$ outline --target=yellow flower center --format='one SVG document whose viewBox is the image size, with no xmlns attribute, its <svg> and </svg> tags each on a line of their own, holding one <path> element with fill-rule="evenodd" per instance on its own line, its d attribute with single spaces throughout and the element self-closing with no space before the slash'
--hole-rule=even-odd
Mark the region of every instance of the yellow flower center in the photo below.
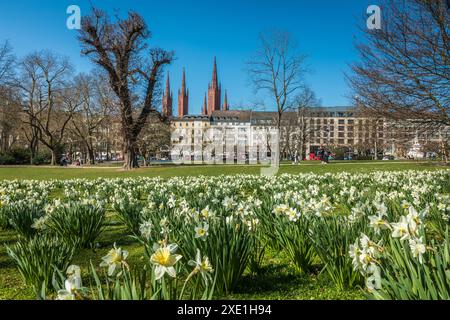
<svg viewBox="0 0 450 320">
<path fill-rule="evenodd" d="M 120 256 L 117 252 L 113 252 L 112 254 L 111 261 L 114 263 L 121 263 L 122 259 L 121 254 Z"/>
<path fill-rule="evenodd" d="M 174 256 L 172 256 L 169 249 L 167 248 L 159 248 L 152 257 L 153 262 L 163 266 L 168 267 L 172 266 L 175 264 L 175 260 Z"/>
</svg>

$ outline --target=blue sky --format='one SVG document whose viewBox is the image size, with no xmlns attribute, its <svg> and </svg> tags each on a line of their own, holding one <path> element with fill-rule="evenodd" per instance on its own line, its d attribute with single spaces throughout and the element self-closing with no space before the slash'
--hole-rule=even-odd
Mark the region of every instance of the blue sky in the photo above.
<svg viewBox="0 0 450 320">
<path fill-rule="evenodd" d="M 321 100 L 324 106 L 347 105 L 350 92 L 345 80 L 343 72 L 349 69 L 347 65 L 358 58 L 354 48 L 354 38 L 358 33 L 358 24 L 364 24 L 365 12 L 369 4 L 377 4 L 377 0 L 348 0 L 344 1 L 324 0 L 226 0 L 222 1 L 202 0 L 181 1 L 151 0 L 91 0 L 94 6 L 109 10 L 119 9 L 121 14 L 125 14 L 129 10 L 134 10 L 143 15 L 153 34 L 150 44 L 175 51 L 177 59 L 170 67 L 172 89 L 175 95 L 181 83 L 181 68 L 186 67 L 188 86 L 190 90 L 190 113 L 199 113 L 204 94 L 211 79 L 213 57 L 217 56 L 219 76 L 223 89 L 228 89 L 230 105 L 250 106 L 255 97 L 247 76 L 244 63 L 256 50 L 259 32 L 273 28 L 285 30 L 293 34 L 302 52 L 308 55 L 307 63 L 314 72 L 307 77 L 308 82 Z M 0 4 L 0 40 L 9 39 L 19 57 L 35 50 L 51 49 L 61 54 L 69 56 L 78 71 L 88 71 L 93 67 L 88 59 L 80 56 L 80 46 L 76 39 L 76 32 L 66 29 L 67 7 L 72 4 L 79 5 L 83 13 L 88 13 L 90 6 L 89 1 L 81 0 L 16 0 Z"/>
</svg>

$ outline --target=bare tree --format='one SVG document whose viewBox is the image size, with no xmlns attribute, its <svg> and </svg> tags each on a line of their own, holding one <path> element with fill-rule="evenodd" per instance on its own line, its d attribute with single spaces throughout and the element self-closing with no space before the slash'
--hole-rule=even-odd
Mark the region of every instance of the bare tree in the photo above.
<svg viewBox="0 0 450 320">
<path fill-rule="evenodd" d="M 353 75 L 348 78 L 362 105 L 373 114 L 393 119 L 407 119 L 425 125 L 432 125 L 437 128 L 450 125 L 450 46 L 448 30 L 450 23 L 450 9 L 444 1 L 428 0 L 384 0 L 382 30 L 365 30 L 366 39 L 356 46 L 360 54 L 360 62 L 352 65 Z"/>
<path fill-rule="evenodd" d="M 101 138 L 101 130 L 106 118 L 109 114 L 114 105 L 113 99 L 110 95 L 106 81 L 100 74 L 94 75 L 80 74 L 75 80 L 75 84 L 79 91 L 81 100 L 81 104 L 78 112 L 73 117 L 71 123 L 70 130 L 86 148 L 90 165 L 95 163 L 96 146 Z"/>
<path fill-rule="evenodd" d="M 69 78 L 72 73 L 72 67 L 68 60 L 48 51 L 43 51 L 31 54 L 24 58 L 19 67 L 20 71 L 20 76 L 15 85 L 22 91 L 22 99 L 24 103 L 23 110 L 26 115 L 24 123 L 31 127 L 32 138 L 37 140 L 50 149 L 52 156 L 51 164 L 54 165 L 63 149 L 65 134 L 68 125 L 80 103 L 79 93 L 75 87 L 70 83 Z"/>
<path fill-rule="evenodd" d="M 18 109 L 20 110 L 16 91 L 9 84 L 14 75 L 15 59 L 12 48 L 7 40 L 0 44 L 0 136 L 1 146 L 0 144 L 1 151 L 6 151 L 11 146 L 15 139 L 17 134 L 16 129 L 21 126 L 19 125 L 20 121 Z"/>
<path fill-rule="evenodd" d="M 173 53 L 158 49 L 151 49 L 149 53 L 144 53 L 148 46 L 146 42 L 151 36 L 147 26 L 142 17 L 138 13 L 130 12 L 125 20 L 115 16 L 115 22 L 111 22 L 107 14 L 94 8 L 92 15 L 83 18 L 79 38 L 82 48 L 82 53 L 90 58 L 108 74 L 111 87 L 120 101 L 120 112 L 122 136 L 123 140 L 124 168 L 129 170 L 138 166 L 136 155 L 137 149 L 136 142 L 141 131 L 145 125 L 150 114 L 159 114 L 156 108 L 159 92 L 158 88 L 164 65 L 170 64 L 173 59 Z"/>
<path fill-rule="evenodd" d="M 296 45 L 289 33 L 280 31 L 272 31 L 265 34 L 260 33 L 260 44 L 254 56 L 247 63 L 248 73 L 256 93 L 262 91 L 267 93 L 277 108 L 277 115 L 275 121 L 278 132 L 279 138 L 283 113 L 292 107 L 293 100 L 298 93 L 304 86 L 304 76 L 307 72 L 304 62 L 305 60 L 305 55 L 299 53 Z M 277 160 L 279 162 L 279 154 Z"/>
<path fill-rule="evenodd" d="M 13 76 L 14 72 L 15 57 L 13 54 L 13 50 L 11 46 L 8 41 L 4 41 L 4 42 L 0 44 L 0 85 L 4 85 L 7 81 L 10 81 Z"/>
<path fill-rule="evenodd" d="M 315 93 L 310 87 L 305 87 L 296 97 L 293 109 L 297 112 L 297 123 L 296 156 L 296 161 L 297 163 L 299 158 L 303 158 L 303 155 L 305 151 L 307 142 L 311 140 L 310 139 L 312 134 L 317 131 L 315 126 L 311 125 L 312 113 L 313 108 L 321 106 L 321 101 L 317 98 Z"/>
<path fill-rule="evenodd" d="M 9 150 L 17 141 L 20 137 L 19 129 L 21 125 L 21 121 L 20 114 L 21 116 L 20 102 L 18 98 L 17 93 L 12 87 L 8 86 L 0 86 L 0 151 L 5 152 Z"/>
<path fill-rule="evenodd" d="M 141 156 L 142 154 L 145 160 L 147 160 L 153 155 L 162 155 L 162 150 L 167 152 L 170 145 L 171 132 L 170 128 L 170 124 L 154 120 L 147 124 L 140 134 L 137 144 L 139 148 Z M 144 165 L 146 165 L 148 161 L 144 161 Z M 153 117 L 156 115 L 152 115 Z"/>
</svg>

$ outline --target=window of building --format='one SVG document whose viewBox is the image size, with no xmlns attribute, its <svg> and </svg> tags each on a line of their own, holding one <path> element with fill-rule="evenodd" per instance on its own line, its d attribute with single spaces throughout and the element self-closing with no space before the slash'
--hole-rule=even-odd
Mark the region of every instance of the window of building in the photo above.
<svg viewBox="0 0 450 320">
<path fill-rule="evenodd" d="M 338 144 L 344 144 L 344 139 L 339 139 L 338 142 Z"/>
<path fill-rule="evenodd" d="M 344 131 L 345 129 L 345 127 L 343 126 L 339 126 L 338 129 L 340 131 Z"/>
<path fill-rule="evenodd" d="M 345 120 L 341 119 L 339 120 L 339 124 L 345 124 Z"/>
<path fill-rule="evenodd" d="M 344 138 L 345 136 L 344 137 L 344 132 L 339 132 L 338 135 L 339 138 Z"/>
</svg>

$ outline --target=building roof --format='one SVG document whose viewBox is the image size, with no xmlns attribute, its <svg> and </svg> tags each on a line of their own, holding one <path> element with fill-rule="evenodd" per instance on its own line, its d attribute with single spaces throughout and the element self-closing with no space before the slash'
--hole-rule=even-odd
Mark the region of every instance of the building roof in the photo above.
<svg viewBox="0 0 450 320">
<path fill-rule="evenodd" d="M 277 111 L 263 111 L 241 110 L 222 110 L 218 111 L 214 111 L 211 116 L 203 115 L 188 115 L 181 118 L 174 118 L 175 121 L 206 121 L 210 120 L 214 122 L 256 122 L 262 120 L 274 120 L 277 114 Z M 324 117 L 349 117 L 353 116 L 354 108 L 349 106 L 343 106 L 339 107 L 317 107 L 309 108 L 308 110 L 311 116 Z M 287 111 L 283 113 L 282 119 L 288 120 L 296 117 L 298 112 L 292 111 Z"/>
</svg>

